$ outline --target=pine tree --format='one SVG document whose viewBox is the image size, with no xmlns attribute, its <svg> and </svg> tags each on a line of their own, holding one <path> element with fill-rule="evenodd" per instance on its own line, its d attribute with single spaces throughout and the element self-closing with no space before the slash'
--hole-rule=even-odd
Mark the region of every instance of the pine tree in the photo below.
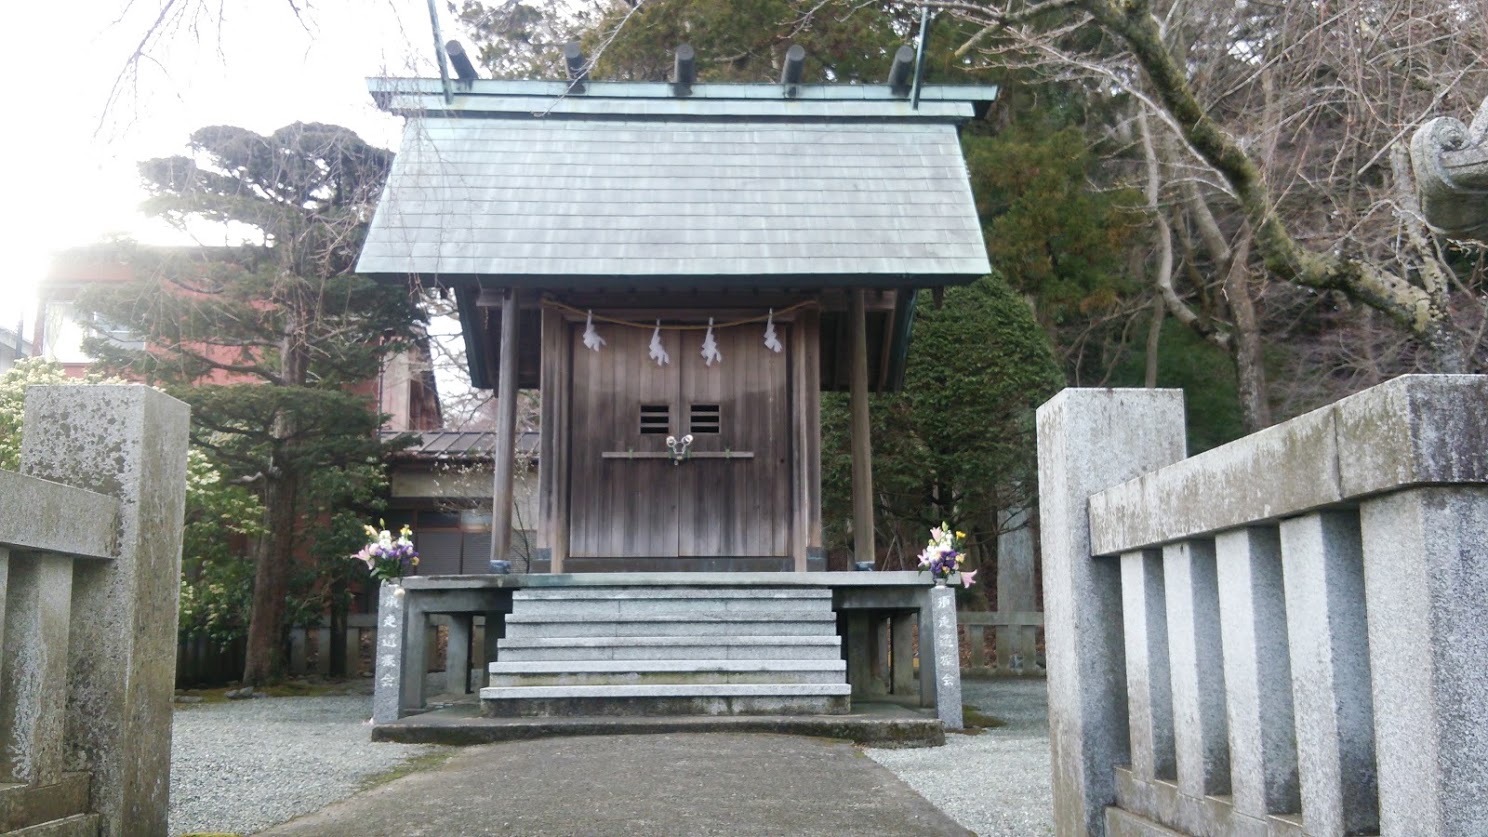
<svg viewBox="0 0 1488 837">
<path fill-rule="evenodd" d="M 279 676 L 288 580 L 307 525 L 337 510 L 380 472 L 379 418 L 366 384 L 376 379 L 383 356 L 407 347 L 418 335 L 422 317 L 410 293 L 351 274 L 370 210 L 389 169 L 392 153 L 366 144 L 347 128 L 297 123 L 265 136 L 230 126 L 205 127 L 191 135 L 191 155 L 145 161 L 139 168 L 153 195 L 147 205 L 152 212 L 185 228 L 213 222 L 250 239 L 240 246 L 176 250 L 136 248 L 125 253 L 137 279 L 120 287 L 94 287 L 78 304 L 96 320 L 123 327 L 143 338 L 144 349 L 97 335 L 85 345 L 104 367 L 163 387 L 193 407 L 193 441 L 239 482 L 257 487 L 265 509 L 263 533 L 253 549 L 255 572 L 244 683 L 259 685 Z"/>
</svg>

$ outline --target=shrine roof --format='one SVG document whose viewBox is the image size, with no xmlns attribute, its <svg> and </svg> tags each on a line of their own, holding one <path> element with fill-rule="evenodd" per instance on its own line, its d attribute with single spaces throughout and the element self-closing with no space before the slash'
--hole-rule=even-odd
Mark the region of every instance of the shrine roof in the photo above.
<svg viewBox="0 0 1488 837">
<path fill-rule="evenodd" d="M 956 129 L 995 96 L 993 87 L 925 86 L 917 104 L 884 85 L 694 84 L 684 92 L 666 83 L 586 82 L 579 93 L 566 82 L 458 81 L 448 103 L 437 80 L 373 79 L 368 83 L 380 107 L 408 118 L 402 142 L 357 269 L 370 275 L 436 277 L 447 282 L 496 278 L 501 285 L 583 287 L 641 278 L 659 286 L 677 283 L 787 287 L 869 284 L 919 287 L 971 281 L 990 270 Z"/>
<path fill-rule="evenodd" d="M 414 461 L 441 462 L 475 460 L 490 460 L 497 446 L 497 433 L 493 430 L 464 431 L 460 430 L 434 430 L 430 431 L 380 431 L 380 438 L 386 442 L 412 437 L 412 445 L 389 454 L 394 461 Z M 539 451 L 539 434 L 530 430 L 517 433 L 517 452 L 524 456 L 536 456 Z"/>
</svg>

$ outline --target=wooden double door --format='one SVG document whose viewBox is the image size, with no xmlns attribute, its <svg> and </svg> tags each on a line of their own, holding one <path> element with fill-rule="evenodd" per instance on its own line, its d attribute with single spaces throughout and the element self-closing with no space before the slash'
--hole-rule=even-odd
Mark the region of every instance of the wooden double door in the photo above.
<svg viewBox="0 0 1488 837">
<path fill-rule="evenodd" d="M 788 349 L 777 353 L 763 346 L 763 326 L 751 324 L 713 331 L 722 359 L 708 366 L 701 354 L 703 330 L 662 330 L 661 342 L 671 361 L 661 366 L 650 356 L 651 330 L 614 326 L 601 329 L 607 345 L 594 352 L 582 343 L 582 324 L 571 334 L 572 368 L 570 459 L 569 554 L 576 558 L 718 558 L 787 556 L 790 542 L 791 457 Z M 685 456 L 677 457 L 666 443 L 669 436 L 679 440 L 693 436 Z M 781 343 L 789 347 L 786 324 L 775 325 Z"/>
</svg>

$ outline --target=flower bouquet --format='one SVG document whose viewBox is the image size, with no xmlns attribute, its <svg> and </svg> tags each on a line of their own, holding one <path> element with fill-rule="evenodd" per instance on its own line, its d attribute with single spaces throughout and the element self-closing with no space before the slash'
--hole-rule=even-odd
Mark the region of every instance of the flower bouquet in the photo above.
<svg viewBox="0 0 1488 837">
<path fill-rule="evenodd" d="M 927 546 L 918 557 L 920 571 L 928 571 L 938 586 L 942 586 L 955 574 L 960 573 L 963 587 L 969 587 L 975 583 L 976 571 L 961 572 L 960 568 L 964 561 L 963 542 L 965 536 L 964 532 L 955 531 L 943 522 L 940 527 L 932 528 Z"/>
<path fill-rule="evenodd" d="M 364 527 L 370 542 L 352 557 L 366 563 L 373 578 L 386 582 L 401 578 L 419 564 L 419 558 L 412 541 L 412 530 L 406 525 L 402 527 L 396 538 L 385 528 L 380 530 L 370 525 Z"/>
</svg>

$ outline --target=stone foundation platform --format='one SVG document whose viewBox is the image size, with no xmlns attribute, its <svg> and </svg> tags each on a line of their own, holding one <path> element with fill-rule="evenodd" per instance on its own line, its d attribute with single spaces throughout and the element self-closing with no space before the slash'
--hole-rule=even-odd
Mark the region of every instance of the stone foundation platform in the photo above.
<svg viewBox="0 0 1488 837">
<path fill-rule="evenodd" d="M 468 701 L 374 726 L 371 740 L 465 746 L 557 736 L 627 735 L 712 732 L 735 733 L 768 733 L 844 739 L 858 744 L 881 747 L 931 747 L 945 744 L 944 727 L 932 711 L 920 710 L 884 703 L 857 703 L 848 714 L 822 715 L 618 716 L 575 716 L 532 718 L 482 718 L 478 704 Z"/>
</svg>

